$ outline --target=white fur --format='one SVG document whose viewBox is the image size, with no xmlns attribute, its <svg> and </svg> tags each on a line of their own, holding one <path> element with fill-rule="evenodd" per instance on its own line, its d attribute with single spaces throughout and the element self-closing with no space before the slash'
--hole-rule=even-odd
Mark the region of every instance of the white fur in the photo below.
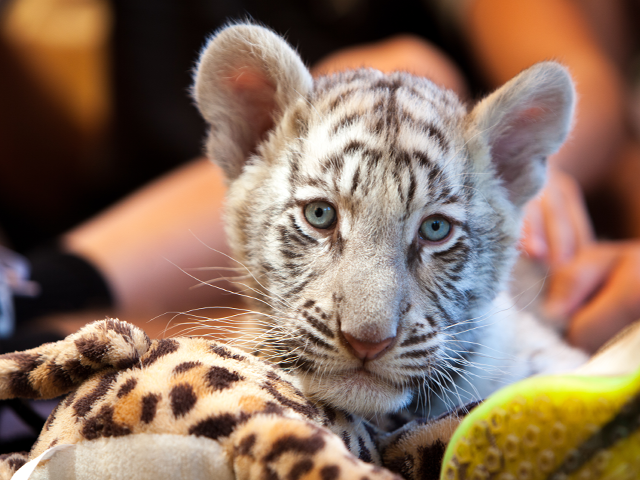
<svg viewBox="0 0 640 480">
<path fill-rule="evenodd" d="M 290 350 L 318 364 L 318 372 L 299 374 L 308 396 L 365 416 L 395 410 L 406 404 L 414 393 L 408 386 L 410 369 L 422 369 L 423 374 L 442 382 L 449 377 L 429 361 L 457 364 L 467 371 L 452 389 L 455 396 L 469 379 L 468 396 L 485 395 L 503 383 L 534 373 L 577 366 L 585 357 L 564 344 L 557 335 L 525 314 L 500 315 L 497 294 L 506 288 L 520 232 L 522 207 L 543 185 L 547 157 L 557 151 L 569 132 L 576 94 L 567 69 L 550 61 L 529 68 L 478 104 L 469 114 L 455 95 L 426 80 L 399 73 L 388 76 L 371 69 L 320 79 L 314 84 L 296 53 L 281 38 L 261 27 L 242 25 L 223 30 L 204 50 L 196 80 L 195 97 L 205 119 L 212 125 L 207 151 L 225 170 L 230 181 L 227 210 L 229 238 L 236 258 L 261 280 L 251 287 L 269 289 L 259 299 L 272 307 L 265 309 L 293 341 L 302 327 L 306 332 Z M 421 243 L 411 266 L 407 260 L 423 220 L 433 214 L 444 215 L 456 224 L 451 237 L 439 244 Z M 460 242 L 480 246 L 459 265 L 452 298 L 438 292 L 449 265 L 439 263 L 438 257 Z M 331 203 L 339 214 L 333 234 L 313 228 L 305 219 L 303 206 L 319 199 Z M 340 336 L 347 334 L 373 344 L 392 337 L 398 340 L 383 356 L 367 362 L 365 369 Z M 318 325 L 304 320 L 303 309 L 308 300 L 326 314 L 323 325 L 334 333 L 326 336 Z M 282 241 L 283 230 L 316 241 L 311 251 Z M 402 347 L 402 342 L 415 335 L 431 336 L 417 345 Z M 457 358 L 473 345 L 477 351 L 465 362 Z M 284 247 L 308 253 L 285 257 L 281 251 Z M 468 306 L 457 298 L 471 292 L 475 303 Z M 438 347 L 430 357 L 419 357 L 419 349 Z M 336 255 L 337 234 L 345 243 Z M 244 74 L 250 74 L 253 81 L 242 83 Z M 445 185 L 449 197 L 438 196 Z M 302 290 L 290 294 L 305 279 Z M 418 152 L 427 160 L 419 161 L 413 152 Z M 341 165 L 327 166 L 331 158 Z M 320 339 L 331 348 L 317 346 Z M 406 200 L 413 187 L 413 201 Z"/>
</svg>

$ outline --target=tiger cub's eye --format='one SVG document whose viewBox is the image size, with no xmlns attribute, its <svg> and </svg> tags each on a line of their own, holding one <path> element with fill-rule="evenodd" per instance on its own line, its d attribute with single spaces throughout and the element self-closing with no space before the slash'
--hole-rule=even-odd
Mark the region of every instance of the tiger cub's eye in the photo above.
<svg viewBox="0 0 640 480">
<path fill-rule="evenodd" d="M 451 226 L 450 222 L 441 216 L 435 215 L 429 217 L 423 221 L 419 229 L 419 233 L 422 239 L 432 242 L 437 242 L 446 238 L 449 234 L 451 230 Z"/>
<path fill-rule="evenodd" d="M 322 229 L 327 229 L 334 224 L 336 217 L 336 213 L 335 208 L 328 203 L 323 201 L 316 201 L 318 202 L 313 202 L 305 206 L 304 213 L 306 219 L 312 227 Z"/>
</svg>

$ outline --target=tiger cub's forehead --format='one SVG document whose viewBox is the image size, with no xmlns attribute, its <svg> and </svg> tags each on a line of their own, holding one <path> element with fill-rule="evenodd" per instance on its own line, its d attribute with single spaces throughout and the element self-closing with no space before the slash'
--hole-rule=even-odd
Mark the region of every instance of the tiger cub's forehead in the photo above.
<svg viewBox="0 0 640 480">
<path fill-rule="evenodd" d="M 361 70 L 319 80 L 312 98 L 304 104 L 304 135 L 298 136 L 294 154 L 297 158 L 294 196 L 301 200 L 332 196 L 331 200 L 365 201 L 369 197 L 385 198 L 386 202 L 407 205 L 422 200 L 434 204 L 445 202 L 451 204 L 464 189 L 466 161 L 460 126 L 467 111 L 452 92 L 442 90 L 429 81 L 398 73 L 388 76 L 374 70 Z"/>
</svg>

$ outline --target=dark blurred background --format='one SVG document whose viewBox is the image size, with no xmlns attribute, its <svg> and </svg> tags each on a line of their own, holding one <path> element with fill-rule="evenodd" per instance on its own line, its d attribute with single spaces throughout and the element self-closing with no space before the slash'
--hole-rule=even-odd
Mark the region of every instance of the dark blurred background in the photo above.
<svg viewBox="0 0 640 480">
<path fill-rule="evenodd" d="M 207 36 L 229 21 L 252 18 L 287 36 L 309 64 L 339 47 L 376 40 L 400 32 L 417 33 L 439 44 L 440 34 L 423 0 L 325 0 L 112 0 L 1 0 L 0 9 L 0 242 L 22 253 L 47 242 L 149 180 L 200 154 L 204 127 L 188 96 L 194 62 Z"/>
</svg>

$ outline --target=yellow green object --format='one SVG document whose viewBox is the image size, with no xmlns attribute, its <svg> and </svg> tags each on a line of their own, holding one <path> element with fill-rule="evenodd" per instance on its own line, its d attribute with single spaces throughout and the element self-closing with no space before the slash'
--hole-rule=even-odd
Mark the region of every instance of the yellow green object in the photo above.
<svg viewBox="0 0 640 480">
<path fill-rule="evenodd" d="M 441 480 L 640 480 L 640 368 L 633 373 L 613 376 L 598 376 L 578 374 L 534 377 L 502 389 L 472 411 L 459 426 L 451 440 L 443 458 Z"/>
</svg>

